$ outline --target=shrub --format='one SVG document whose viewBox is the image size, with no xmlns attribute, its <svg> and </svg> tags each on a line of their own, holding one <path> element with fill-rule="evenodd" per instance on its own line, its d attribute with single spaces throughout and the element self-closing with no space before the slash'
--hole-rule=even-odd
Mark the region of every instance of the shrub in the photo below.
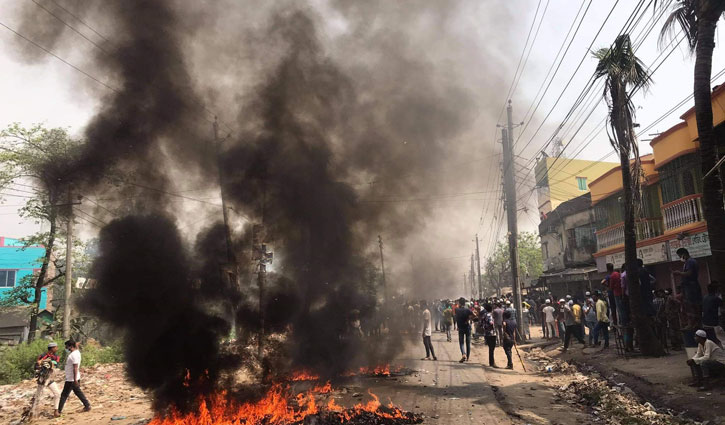
<svg viewBox="0 0 725 425">
<path fill-rule="evenodd" d="M 50 341 L 43 339 L 39 339 L 30 344 L 22 344 L 15 346 L 0 348 L 0 385 L 16 383 L 23 380 L 32 378 L 34 374 L 34 364 L 38 355 L 45 352 Z M 123 352 L 119 341 L 109 346 L 103 347 L 96 344 L 81 345 L 82 367 L 89 367 L 97 364 L 123 362 Z M 59 353 L 61 360 L 59 365 L 62 369 L 65 363 L 66 355 L 63 350 L 64 341 L 58 339 Z"/>
<path fill-rule="evenodd" d="M 15 346 L 9 346 L 0 350 L 0 384 L 11 384 L 26 379 L 32 378 L 34 373 L 34 364 L 38 356 L 47 350 L 47 346 L 50 341 L 43 339 L 34 341 L 30 344 L 22 344 Z M 62 347 L 63 341 L 55 341 Z"/>
</svg>

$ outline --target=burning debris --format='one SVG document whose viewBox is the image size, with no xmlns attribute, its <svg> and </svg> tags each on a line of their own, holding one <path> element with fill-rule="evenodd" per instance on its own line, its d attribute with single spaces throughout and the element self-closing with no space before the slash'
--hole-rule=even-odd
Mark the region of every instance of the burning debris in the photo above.
<svg viewBox="0 0 725 425">
<path fill-rule="evenodd" d="M 366 403 L 359 403 L 349 408 L 342 407 L 336 403 L 334 398 L 330 398 L 325 404 L 320 399 L 331 392 L 330 383 L 325 385 L 294 395 L 288 386 L 274 384 L 260 400 L 239 403 L 235 402 L 223 392 L 200 400 L 198 411 L 185 413 L 174 410 L 164 416 L 152 420 L 149 425 L 215 425 L 220 424 L 259 425 L 291 425 L 296 424 L 315 425 L 357 424 L 374 425 L 380 424 L 391 425 L 416 424 L 422 422 L 422 416 L 403 411 L 391 403 L 386 406 L 382 405 L 377 396 L 369 391 L 371 400 Z"/>
</svg>

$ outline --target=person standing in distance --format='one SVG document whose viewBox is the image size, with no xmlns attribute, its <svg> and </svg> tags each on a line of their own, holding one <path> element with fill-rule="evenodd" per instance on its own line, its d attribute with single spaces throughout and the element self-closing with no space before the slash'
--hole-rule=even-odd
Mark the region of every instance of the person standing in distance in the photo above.
<svg viewBox="0 0 725 425">
<path fill-rule="evenodd" d="M 420 305 L 423 310 L 422 315 L 422 336 L 424 345 L 426 352 L 426 356 L 420 360 L 429 360 L 432 355 L 432 360 L 437 360 L 434 351 L 431 340 L 432 328 L 432 322 L 431 313 L 429 309 L 427 308 L 427 304 L 425 300 L 421 300 Z"/>
<path fill-rule="evenodd" d="M 458 328 L 459 342 L 462 357 L 459 363 L 463 363 L 470 358 L 470 349 L 471 329 L 470 320 L 474 315 L 472 311 L 464 305 L 466 302 L 465 298 L 461 297 L 458 302 L 459 306 L 456 310 L 456 323 Z"/>
<path fill-rule="evenodd" d="M 65 383 L 60 398 L 58 409 L 58 414 L 62 413 L 63 408 L 71 391 L 80 399 L 84 407 L 83 411 L 87 412 L 91 410 L 91 406 L 80 387 L 80 381 L 81 377 L 80 373 L 81 355 L 76 342 L 72 340 L 65 341 L 65 349 L 68 354 L 65 366 Z"/>
</svg>

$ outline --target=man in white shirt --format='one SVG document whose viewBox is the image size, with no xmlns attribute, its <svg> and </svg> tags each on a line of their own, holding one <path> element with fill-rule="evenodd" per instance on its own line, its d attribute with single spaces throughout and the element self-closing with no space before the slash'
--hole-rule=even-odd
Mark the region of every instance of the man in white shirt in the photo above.
<svg viewBox="0 0 725 425">
<path fill-rule="evenodd" d="M 421 301 L 420 304 L 423 310 L 422 319 L 422 335 L 425 348 L 426 352 L 426 356 L 421 360 L 429 360 L 432 355 L 432 360 L 437 360 L 434 351 L 431 340 L 432 327 L 431 314 L 428 308 L 427 309 L 426 301 Z"/>
<path fill-rule="evenodd" d="M 707 338 L 707 333 L 703 330 L 697 330 L 695 337 L 698 344 L 698 348 L 696 354 L 686 362 L 691 368 L 692 373 L 695 380 L 690 386 L 697 386 L 699 391 L 705 391 L 711 388 L 709 381 L 714 375 L 721 375 L 725 374 L 725 351 L 714 342 Z"/>
<path fill-rule="evenodd" d="M 80 372 L 81 354 L 78 348 L 78 344 L 72 340 L 67 340 L 65 344 L 67 355 L 65 366 L 65 383 L 60 398 L 58 409 L 59 415 L 62 411 L 65 403 L 71 391 L 80 399 L 84 406 L 83 412 L 87 412 L 91 410 L 91 406 L 80 387 Z"/>
<path fill-rule="evenodd" d="M 546 325 L 548 330 L 550 330 L 550 336 L 546 339 L 550 339 L 556 336 L 556 331 L 555 318 L 554 314 L 555 310 L 553 306 L 551 306 L 551 302 L 548 298 L 546 301 L 546 306 L 542 310 L 545 316 Z"/>
</svg>

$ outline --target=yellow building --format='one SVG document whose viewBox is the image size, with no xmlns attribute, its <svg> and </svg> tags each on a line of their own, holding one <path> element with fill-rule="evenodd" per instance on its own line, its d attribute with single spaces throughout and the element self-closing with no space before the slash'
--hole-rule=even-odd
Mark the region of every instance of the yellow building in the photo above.
<svg viewBox="0 0 725 425">
<path fill-rule="evenodd" d="M 670 271 L 678 268 L 676 250 L 682 247 L 687 248 L 692 257 L 701 259 L 700 276 L 701 286 L 709 282 L 710 258 L 711 254 L 707 229 L 702 207 L 702 172 L 698 151 L 699 146 L 694 107 L 680 117 L 683 121 L 655 137 L 650 144 L 654 153 L 641 158 L 644 173 L 642 210 L 637 219 L 637 255 L 648 265 L 656 265 L 650 271 L 654 273 L 661 287 L 675 287 L 677 284 Z M 606 263 L 613 263 L 617 268 L 624 260 L 624 246 L 621 168 L 616 166 L 590 183 L 590 187 L 596 220 L 597 251 L 594 255 L 598 269 L 602 272 Z M 713 89 L 712 102 L 716 137 L 725 142 L 725 84 Z"/>
<path fill-rule="evenodd" d="M 537 186 L 538 206 L 540 213 L 547 214 L 564 202 L 575 198 L 589 192 L 589 183 L 619 164 L 618 163 L 560 158 L 545 157 L 537 162 L 535 170 Z"/>
</svg>

